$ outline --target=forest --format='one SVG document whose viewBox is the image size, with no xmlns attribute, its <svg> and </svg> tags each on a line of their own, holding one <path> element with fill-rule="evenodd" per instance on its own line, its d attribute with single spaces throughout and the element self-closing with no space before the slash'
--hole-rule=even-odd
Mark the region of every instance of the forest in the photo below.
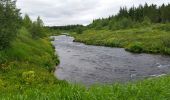
<svg viewBox="0 0 170 100">
<path fill-rule="evenodd" d="M 105 29 L 114 30 L 123 29 L 136 27 L 140 27 L 140 25 L 148 25 L 152 23 L 169 23 L 170 21 L 169 17 L 170 15 L 170 11 L 169 13 L 170 8 L 170 4 L 164 5 L 166 4 L 162 4 L 162 6 L 158 6 L 153 4 L 152 5 L 148 5 L 147 3 L 143 6 L 144 5 L 140 5 L 137 7 L 132 7 L 128 9 L 129 8 L 125 7 L 120 8 L 119 13 L 115 15 L 111 16 L 110 17 L 105 19 L 105 18 L 94 20 L 92 24 L 88 25 L 89 28 L 102 29 L 107 28 Z"/>
</svg>

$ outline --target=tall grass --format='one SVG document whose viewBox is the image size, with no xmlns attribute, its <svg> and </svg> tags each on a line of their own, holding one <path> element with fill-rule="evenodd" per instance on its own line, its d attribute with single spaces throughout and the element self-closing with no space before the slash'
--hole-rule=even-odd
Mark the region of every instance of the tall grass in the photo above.
<svg viewBox="0 0 170 100">
<path fill-rule="evenodd" d="M 88 89 L 82 86 L 71 85 L 67 85 L 63 83 L 59 84 L 55 83 L 55 84 L 50 83 L 41 85 L 32 86 L 30 87 L 29 85 L 24 87 L 19 87 L 15 90 L 9 91 L 8 93 L 6 92 L 2 92 L 0 95 L 1 99 L 5 99 L 30 100 L 45 100 L 43 99 L 50 100 L 169 100 L 170 98 L 170 77 L 162 77 L 164 78 L 153 79 L 149 79 L 142 82 L 132 83 L 124 85 L 118 84 L 116 84 L 108 86 L 95 86 L 88 88 Z"/>
</svg>

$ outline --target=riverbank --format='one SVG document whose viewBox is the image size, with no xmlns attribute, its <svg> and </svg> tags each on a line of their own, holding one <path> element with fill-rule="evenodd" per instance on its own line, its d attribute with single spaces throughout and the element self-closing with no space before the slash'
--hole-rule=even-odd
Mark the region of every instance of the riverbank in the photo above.
<svg viewBox="0 0 170 100">
<path fill-rule="evenodd" d="M 169 24 L 153 24 L 155 25 L 145 26 L 147 27 L 143 26 L 138 28 L 122 29 L 113 31 L 111 30 L 94 30 L 90 29 L 86 30 L 81 34 L 71 34 L 75 37 L 75 41 L 78 42 L 82 42 L 89 45 L 95 45 L 113 47 L 119 47 L 124 48 L 128 51 L 136 53 L 150 53 L 159 54 L 170 55 L 170 36 L 169 32 L 170 32 L 169 26 L 170 26 Z"/>
</svg>

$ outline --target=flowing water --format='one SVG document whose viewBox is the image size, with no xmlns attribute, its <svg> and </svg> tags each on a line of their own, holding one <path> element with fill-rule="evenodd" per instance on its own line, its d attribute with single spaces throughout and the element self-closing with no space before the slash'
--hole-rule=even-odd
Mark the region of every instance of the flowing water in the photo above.
<svg viewBox="0 0 170 100">
<path fill-rule="evenodd" d="M 74 38 L 68 36 L 62 35 L 60 36 L 55 36 L 55 41 L 53 41 L 53 45 L 56 47 L 56 51 L 59 56 L 60 60 L 61 61 L 59 67 L 58 65 L 55 74 L 58 79 L 65 80 L 66 80 L 71 83 L 80 83 L 88 86 L 94 84 L 111 84 L 116 82 L 120 82 L 123 83 L 132 81 L 139 80 L 150 77 L 155 77 L 165 75 L 169 73 L 170 73 L 170 57 L 166 56 L 159 55 L 143 54 L 136 54 L 125 51 L 123 48 L 114 48 L 99 46 L 94 46 L 86 45 L 82 43 L 79 43 L 73 42 Z"/>
</svg>

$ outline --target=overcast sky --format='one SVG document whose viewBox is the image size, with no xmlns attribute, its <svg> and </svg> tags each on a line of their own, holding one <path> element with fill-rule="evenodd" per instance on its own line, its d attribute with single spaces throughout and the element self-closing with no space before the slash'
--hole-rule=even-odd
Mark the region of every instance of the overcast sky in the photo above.
<svg viewBox="0 0 170 100">
<path fill-rule="evenodd" d="M 34 21 L 37 16 L 41 16 L 41 17 L 46 25 L 50 25 L 51 26 L 55 25 L 57 26 L 62 25 L 77 24 L 81 24 L 86 25 L 92 22 L 93 19 L 104 17 L 109 17 L 107 16 L 115 14 L 118 12 L 119 8 L 123 6 L 127 6 L 128 8 L 134 5 L 136 6 L 140 4 L 144 4 L 146 2 L 149 4 L 155 3 L 154 4 L 160 5 L 163 3 L 168 4 L 166 3 L 170 3 L 170 0 L 17 0 L 17 5 L 19 9 L 20 7 L 22 14 L 23 14 L 27 13 Z"/>
</svg>

